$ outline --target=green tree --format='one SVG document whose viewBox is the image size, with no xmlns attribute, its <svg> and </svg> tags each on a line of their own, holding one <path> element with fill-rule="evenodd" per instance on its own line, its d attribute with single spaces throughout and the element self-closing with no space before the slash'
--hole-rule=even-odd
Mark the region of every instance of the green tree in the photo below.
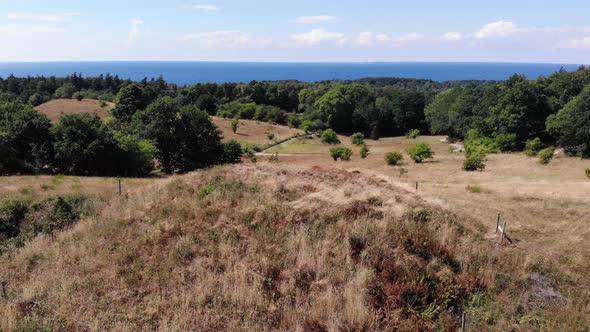
<svg viewBox="0 0 590 332">
<path fill-rule="evenodd" d="M 363 159 L 367 158 L 370 152 L 370 151 L 367 145 L 365 144 L 363 144 L 359 152 L 360 155 L 362 159 Z"/>
<path fill-rule="evenodd" d="M 122 88 L 116 96 L 116 107 L 112 111 L 113 117 L 123 123 L 129 123 L 136 112 L 143 110 L 146 106 L 146 97 L 143 89 L 136 84 L 131 84 Z"/>
<path fill-rule="evenodd" d="M 399 162 L 403 160 L 403 156 L 400 152 L 394 151 L 392 152 L 390 152 L 385 155 L 385 159 L 387 164 L 393 166 L 397 165 Z"/>
<path fill-rule="evenodd" d="M 334 144 L 332 145 L 340 144 L 341 142 L 338 137 L 335 131 L 331 129 L 327 129 L 322 132 L 320 139 L 322 143 L 327 144 Z"/>
<path fill-rule="evenodd" d="M 223 162 L 228 163 L 238 163 L 241 161 L 241 157 L 243 152 L 243 150 L 241 146 L 237 141 L 233 140 L 232 140 L 224 144 L 223 145 Z"/>
<path fill-rule="evenodd" d="M 424 161 L 425 159 L 429 159 L 433 157 L 434 154 L 430 147 L 427 143 L 419 143 L 408 147 L 407 151 L 410 156 L 416 163 L 420 163 Z"/>
<path fill-rule="evenodd" d="M 239 124 L 239 120 L 237 119 L 233 119 L 231 123 L 232 132 L 235 133 L 237 133 L 238 128 Z"/>
<path fill-rule="evenodd" d="M 196 103 L 197 108 L 206 112 L 211 115 L 215 115 L 215 114 L 217 110 L 216 100 L 211 95 L 205 94 L 201 95 L 197 98 Z"/>
<path fill-rule="evenodd" d="M 356 133 L 351 136 L 351 140 L 352 144 L 359 146 L 360 146 L 364 144 L 364 134 L 360 133 Z"/>
<path fill-rule="evenodd" d="M 558 144 L 564 148 L 568 153 L 586 158 L 590 157 L 590 85 L 587 85 L 582 92 L 568 103 L 556 114 L 549 117 L 546 124 L 549 131 L 557 138 Z"/>
<path fill-rule="evenodd" d="M 176 171 L 184 172 L 216 164 L 222 159 L 223 149 L 219 130 L 211 121 L 207 113 L 199 110 L 193 105 L 183 106 L 176 100 L 170 97 L 161 97 L 151 104 L 143 111 L 136 113 L 133 119 L 133 126 L 135 130 L 141 137 L 152 140 L 158 149 L 157 157 L 164 172 L 171 173 Z"/>
</svg>

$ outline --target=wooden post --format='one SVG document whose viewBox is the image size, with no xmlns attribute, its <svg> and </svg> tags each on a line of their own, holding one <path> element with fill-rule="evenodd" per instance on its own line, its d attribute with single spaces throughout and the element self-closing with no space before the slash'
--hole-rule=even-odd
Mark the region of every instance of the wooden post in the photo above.
<svg viewBox="0 0 590 332">
<path fill-rule="evenodd" d="M 419 184 L 417 181 L 415 185 L 416 191 L 418 191 L 418 188 Z"/>
<path fill-rule="evenodd" d="M 118 182 L 118 194 L 121 195 L 122 193 L 122 189 L 121 180 L 119 177 Z"/>
<path fill-rule="evenodd" d="M 500 226 L 501 214 L 499 213 L 497 214 L 497 218 L 495 232 L 497 234 L 499 226 Z"/>
<path fill-rule="evenodd" d="M 506 221 L 504 221 L 502 229 L 501 238 L 501 243 L 503 242 L 505 237 L 506 237 Z"/>
<path fill-rule="evenodd" d="M 461 326 L 461 332 L 465 332 L 466 330 L 466 314 L 464 311 L 462 315 Z"/>
<path fill-rule="evenodd" d="M 8 298 L 7 293 L 6 287 L 6 283 L 5 281 L 1 281 L 1 286 L 2 290 L 3 298 L 6 299 Z"/>
</svg>

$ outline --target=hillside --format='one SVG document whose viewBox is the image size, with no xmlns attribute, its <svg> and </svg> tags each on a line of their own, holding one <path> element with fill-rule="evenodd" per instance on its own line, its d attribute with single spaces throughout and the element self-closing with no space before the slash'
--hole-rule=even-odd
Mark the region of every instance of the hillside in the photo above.
<svg viewBox="0 0 590 332">
<path fill-rule="evenodd" d="M 2 257 L 0 279 L 7 281 L 9 298 L 0 303 L 0 330 L 245 330 L 291 330 L 308 331 L 363 330 L 367 331 L 388 330 L 410 331 L 451 330 L 458 328 L 461 314 L 466 311 L 470 330 L 510 330 L 517 316 L 524 330 L 535 329 L 538 310 L 556 307 L 561 300 L 542 295 L 553 291 L 540 271 L 532 282 L 521 252 L 508 246 L 499 247 L 487 237 L 491 230 L 469 218 L 447 211 L 390 182 L 384 177 L 319 167 L 305 168 L 280 164 L 243 164 L 212 169 L 156 181 L 151 187 L 113 198 L 69 230 L 56 234 L 55 238 L 40 236 L 20 250 Z M 549 315 L 545 324 L 556 327 L 561 323 Z"/>
<path fill-rule="evenodd" d="M 241 143 L 246 143 L 265 145 L 271 143 L 272 140 L 269 140 L 267 133 L 271 133 L 275 135 L 274 140 L 280 140 L 289 138 L 302 133 L 304 131 L 285 126 L 272 124 L 265 122 L 250 120 L 240 120 L 237 132 L 233 133 L 231 126 L 232 119 L 227 119 L 213 116 L 212 119 L 213 121 L 223 133 L 224 141 L 235 140 Z"/>
<path fill-rule="evenodd" d="M 36 110 L 46 115 L 55 124 L 63 114 L 78 113 L 96 113 L 101 119 L 107 117 L 110 110 L 114 108 L 114 103 L 107 102 L 106 107 L 101 107 L 100 101 L 92 99 L 84 99 L 81 101 L 74 99 L 54 99 L 36 107 Z"/>
</svg>

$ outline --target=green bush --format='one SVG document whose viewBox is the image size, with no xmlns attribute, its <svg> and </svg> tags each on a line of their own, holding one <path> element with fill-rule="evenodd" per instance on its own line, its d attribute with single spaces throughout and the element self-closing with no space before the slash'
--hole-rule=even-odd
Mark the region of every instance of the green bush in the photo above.
<svg viewBox="0 0 590 332">
<path fill-rule="evenodd" d="M 336 132 L 331 129 L 326 129 L 328 130 L 323 131 L 321 135 L 321 142 L 325 144 L 334 144 L 332 145 L 340 144 L 341 142 L 338 138 Z"/>
<path fill-rule="evenodd" d="M 552 159 L 553 159 L 555 151 L 555 148 L 553 147 L 549 147 L 542 150 L 538 153 L 539 159 L 539 163 L 543 165 L 549 164 Z"/>
<path fill-rule="evenodd" d="M 537 137 L 536 139 L 530 140 L 527 141 L 525 147 L 525 154 L 528 156 L 536 156 L 543 147 L 543 144 L 540 138 Z"/>
<path fill-rule="evenodd" d="M 421 143 L 408 147 L 407 151 L 410 156 L 416 163 L 420 163 L 424 161 L 425 159 L 429 159 L 433 157 L 434 154 L 430 147 L 427 143 Z"/>
<path fill-rule="evenodd" d="M 478 185 L 467 185 L 466 189 L 470 192 L 475 193 L 481 193 L 482 191 L 482 187 Z"/>
<path fill-rule="evenodd" d="M 276 154 L 272 154 L 269 159 L 269 162 L 276 163 L 280 162 L 279 161 L 279 157 L 278 153 L 274 153 Z"/>
<path fill-rule="evenodd" d="M 84 95 L 83 94 L 79 92 L 75 92 L 72 97 L 74 99 L 79 100 L 77 101 L 82 101 L 84 97 Z"/>
<path fill-rule="evenodd" d="M 233 133 L 237 133 L 237 130 L 239 125 L 239 121 L 238 119 L 234 119 L 233 121 L 232 119 L 231 126 Z"/>
<path fill-rule="evenodd" d="M 364 143 L 364 134 L 360 133 L 356 133 L 351 136 L 351 140 L 352 144 L 359 146 L 363 145 Z"/>
<path fill-rule="evenodd" d="M 411 139 L 415 139 L 420 136 L 421 133 L 419 129 L 412 129 L 406 134 L 406 138 Z"/>
<path fill-rule="evenodd" d="M 335 147 L 330 149 L 330 154 L 332 158 L 336 161 L 339 159 L 343 161 L 349 161 L 353 153 L 354 152 L 350 149 L 345 147 Z"/>
<path fill-rule="evenodd" d="M 362 159 L 363 159 L 367 158 L 370 152 L 370 151 L 367 145 L 365 144 L 363 144 L 359 152 L 360 155 Z"/>
<path fill-rule="evenodd" d="M 403 156 L 400 152 L 394 151 L 392 152 L 390 152 L 385 155 L 385 160 L 387 164 L 393 166 L 398 165 L 398 164 L 402 159 L 403 161 Z"/>
<path fill-rule="evenodd" d="M 494 139 L 495 147 L 499 150 L 503 152 L 513 151 L 516 149 L 517 139 L 517 135 L 515 134 L 497 134 Z"/>
<path fill-rule="evenodd" d="M 481 153 L 472 153 L 466 155 L 466 158 L 463 164 L 463 169 L 466 171 L 474 171 L 481 170 L 485 169 L 486 166 L 485 161 L 486 161 L 485 154 Z"/>
<path fill-rule="evenodd" d="M 242 149 L 241 145 L 236 141 L 232 140 L 228 142 L 223 144 L 223 154 L 222 161 L 226 163 L 238 163 L 241 161 Z"/>
<path fill-rule="evenodd" d="M 267 132 L 266 135 L 268 139 L 272 141 L 275 137 L 275 134 L 271 132 Z"/>
<path fill-rule="evenodd" d="M 379 198 L 381 197 L 374 196 L 367 199 L 367 203 L 373 206 L 383 206 L 383 199 Z"/>
</svg>

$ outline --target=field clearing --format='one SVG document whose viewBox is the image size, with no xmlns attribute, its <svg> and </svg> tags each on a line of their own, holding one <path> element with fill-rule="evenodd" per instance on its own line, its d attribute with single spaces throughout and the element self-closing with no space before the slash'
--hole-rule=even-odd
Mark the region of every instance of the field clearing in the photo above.
<svg viewBox="0 0 590 332">
<path fill-rule="evenodd" d="M 102 119 L 106 118 L 111 110 L 115 107 L 115 103 L 108 102 L 105 107 L 100 107 L 100 101 L 93 99 L 84 99 L 81 101 L 74 99 L 55 99 L 38 106 L 35 108 L 38 112 L 45 113 L 52 123 L 58 122 L 63 114 L 82 113 L 90 113 L 97 114 Z"/>
<path fill-rule="evenodd" d="M 290 154 L 280 157 L 280 162 L 309 166 L 332 167 L 375 175 L 415 192 L 415 183 L 419 181 L 419 189 L 416 193 L 426 200 L 472 217 L 489 227 L 489 237 L 493 239 L 496 215 L 499 211 L 507 222 L 508 233 L 517 240 L 516 247 L 528 251 L 532 260 L 538 260 L 550 265 L 556 262 L 559 273 L 555 277 L 566 284 L 582 284 L 588 295 L 590 287 L 590 270 L 587 265 L 590 259 L 590 181 L 583 172 L 590 167 L 590 161 L 558 155 L 549 165 L 540 165 L 535 157 L 528 157 L 522 153 L 506 153 L 489 155 L 486 170 L 479 172 L 466 172 L 462 170 L 464 154 L 449 151 L 449 144 L 441 142 L 444 136 L 422 136 L 415 140 L 403 138 L 383 138 L 377 141 L 366 140 L 371 153 L 365 160 L 361 159 L 358 153 L 359 147 L 352 147 L 348 138 L 341 138 L 342 145 L 351 147 L 354 152 L 351 162 L 334 162 L 329 155 L 330 145 L 324 145 L 318 139 L 299 141 L 279 147 L 276 152 Z M 420 164 L 413 163 L 405 151 L 407 147 L 418 142 L 425 142 L 430 144 L 435 154 L 433 159 Z M 386 165 L 383 154 L 394 150 L 404 153 L 404 160 L 396 167 Z M 481 192 L 477 193 L 468 191 L 467 186 L 478 186 Z M 320 153 L 320 155 L 308 156 L 309 153 Z M 590 306 L 585 309 L 590 313 Z"/>
<path fill-rule="evenodd" d="M 231 124 L 233 120 L 214 116 L 210 117 L 213 121 L 223 133 L 223 141 L 226 142 L 231 140 L 235 140 L 241 143 L 266 145 L 272 143 L 268 138 L 266 133 L 273 133 L 275 136 L 274 140 L 277 141 L 283 140 L 303 133 L 303 131 L 285 126 L 250 120 L 239 120 L 239 125 L 236 133 L 232 132 Z"/>
</svg>

